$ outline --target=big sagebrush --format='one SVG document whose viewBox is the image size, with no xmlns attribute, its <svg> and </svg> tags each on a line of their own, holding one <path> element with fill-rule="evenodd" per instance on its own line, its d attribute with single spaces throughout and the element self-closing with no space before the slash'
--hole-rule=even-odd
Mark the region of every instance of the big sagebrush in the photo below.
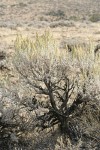
<svg viewBox="0 0 100 150">
<path fill-rule="evenodd" d="M 37 116 L 37 122 L 36 127 L 39 127 L 43 129 L 49 128 L 55 126 L 53 125 L 58 125 L 62 135 L 69 137 L 73 142 L 78 141 L 82 137 L 83 133 L 82 127 L 80 122 L 84 121 L 84 113 L 88 107 L 89 104 L 92 105 L 96 102 L 99 103 L 100 94 L 99 96 L 100 88 L 100 59 L 99 55 L 95 55 L 92 45 L 86 51 L 79 47 L 75 47 L 70 53 L 66 50 L 61 51 L 58 47 L 55 41 L 52 36 L 49 32 L 45 32 L 41 37 L 37 35 L 34 43 L 27 38 L 23 38 L 22 36 L 18 36 L 15 42 L 15 48 L 16 50 L 14 59 L 14 63 L 16 68 L 18 72 L 27 84 L 31 86 L 34 90 L 34 97 L 33 101 L 37 102 L 37 95 L 45 96 L 44 100 L 49 104 L 45 106 L 48 108 L 48 112 L 44 113 L 43 115 Z M 93 116 L 91 112 L 91 114 L 98 122 L 98 116 L 96 119 L 96 115 Z M 97 111 L 99 111 L 97 103 Z"/>
</svg>

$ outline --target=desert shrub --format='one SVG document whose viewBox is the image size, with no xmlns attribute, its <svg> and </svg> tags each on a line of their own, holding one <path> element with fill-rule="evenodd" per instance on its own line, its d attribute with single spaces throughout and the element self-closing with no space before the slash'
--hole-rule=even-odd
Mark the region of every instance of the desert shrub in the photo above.
<svg viewBox="0 0 100 150">
<path fill-rule="evenodd" d="M 90 18 L 91 23 L 92 22 L 96 22 L 100 21 L 100 14 L 92 14 Z"/>
<path fill-rule="evenodd" d="M 71 16 L 70 15 L 69 20 L 78 21 L 81 19 L 77 16 L 73 16 L 75 15 Z"/>
<path fill-rule="evenodd" d="M 56 139 L 53 141 L 53 137 L 57 138 L 58 134 L 57 132 L 59 131 L 59 140 L 61 136 L 64 144 L 58 143 L 63 145 L 67 142 L 67 148 L 68 146 L 68 139 L 72 148 L 76 149 L 80 147 L 79 143 L 80 139 L 82 142 L 81 147 L 89 149 L 92 149 L 95 144 L 95 147 L 99 147 L 99 128 L 100 114 L 99 110 L 100 88 L 100 69 L 99 65 L 100 61 L 100 55 L 95 55 L 94 50 L 91 43 L 86 52 L 80 45 L 76 46 L 69 52 L 67 48 L 61 51 L 58 46 L 53 37 L 49 32 L 46 32 L 41 36 L 36 35 L 36 39 L 34 43 L 27 38 L 23 38 L 22 36 L 18 36 L 15 42 L 15 53 L 13 62 L 16 70 L 19 77 L 19 81 L 17 85 L 15 85 L 9 81 L 7 76 L 3 77 L 0 76 L 0 147 L 4 150 L 9 149 L 28 149 L 26 150 L 36 149 L 41 143 L 41 149 L 45 148 L 49 145 L 50 141 L 55 145 L 52 149 L 57 147 L 56 143 Z M 50 133 L 46 139 L 48 129 Z M 64 147 L 60 145 L 60 149 L 64 149 Z M 24 91 L 24 95 L 21 96 L 22 91 Z M 54 133 L 50 132 L 54 129 Z M 77 146 L 73 145 L 77 142 Z"/>
<path fill-rule="evenodd" d="M 64 137 L 64 142 L 67 136 L 73 144 L 76 142 L 81 138 L 82 138 L 87 128 L 85 127 L 89 124 L 89 120 L 92 127 L 92 120 L 94 117 L 95 124 L 99 122 L 99 113 L 98 104 L 100 96 L 99 94 L 100 90 L 100 79 L 99 81 L 100 75 L 100 69 L 99 65 L 100 61 L 100 56 L 96 57 L 93 48 L 91 44 L 87 51 L 83 50 L 80 46 L 76 47 L 70 52 L 66 50 L 60 51 L 55 41 L 52 36 L 49 32 L 46 32 L 41 36 L 36 35 L 36 39 L 34 43 L 27 38 L 23 38 L 22 36 L 18 36 L 15 42 L 15 50 L 14 65 L 20 76 L 26 84 L 31 86 L 34 90 L 34 97 L 33 101 L 38 102 L 39 107 L 41 99 L 37 97 L 40 95 L 44 100 L 47 104 L 46 106 L 47 110 L 43 113 L 41 108 L 41 112 L 36 118 L 36 127 L 40 128 L 43 130 L 48 128 L 52 128 L 54 126 L 58 126 L 59 130 Z M 90 113 L 84 113 L 88 111 Z M 96 118 L 96 113 L 98 114 Z M 92 107 L 97 106 L 94 108 Z"/>
<path fill-rule="evenodd" d="M 59 17 L 61 19 L 65 18 L 65 12 L 64 11 L 59 9 L 60 10 L 55 11 L 53 10 L 47 13 L 46 15 L 52 16 L 55 17 Z"/>
<path fill-rule="evenodd" d="M 52 28 L 61 27 L 67 26 L 65 27 L 71 27 L 75 25 L 74 22 L 61 20 L 59 21 L 52 21 L 54 22 L 50 23 L 50 27 Z"/>
<path fill-rule="evenodd" d="M 22 8 L 28 6 L 26 5 L 28 4 L 21 2 L 17 5 L 20 5 L 18 6 Z"/>
<path fill-rule="evenodd" d="M 27 104 L 24 97 L 21 98 L 18 90 L 18 84 L 16 88 L 13 84 L 12 86 L 9 84 L 8 83 L 9 81 L 4 78 L 4 80 L 2 77 L 2 82 L 0 79 L 0 149 L 3 150 L 11 150 L 20 149 L 24 150 L 26 149 L 30 149 L 31 145 L 32 139 L 30 139 L 28 135 L 34 128 L 33 119 L 34 121 L 34 113 L 33 116 L 30 112 L 30 109 L 32 109 L 32 104 L 31 99 L 29 105 L 28 103 L 28 96 L 27 99 Z"/>
</svg>

